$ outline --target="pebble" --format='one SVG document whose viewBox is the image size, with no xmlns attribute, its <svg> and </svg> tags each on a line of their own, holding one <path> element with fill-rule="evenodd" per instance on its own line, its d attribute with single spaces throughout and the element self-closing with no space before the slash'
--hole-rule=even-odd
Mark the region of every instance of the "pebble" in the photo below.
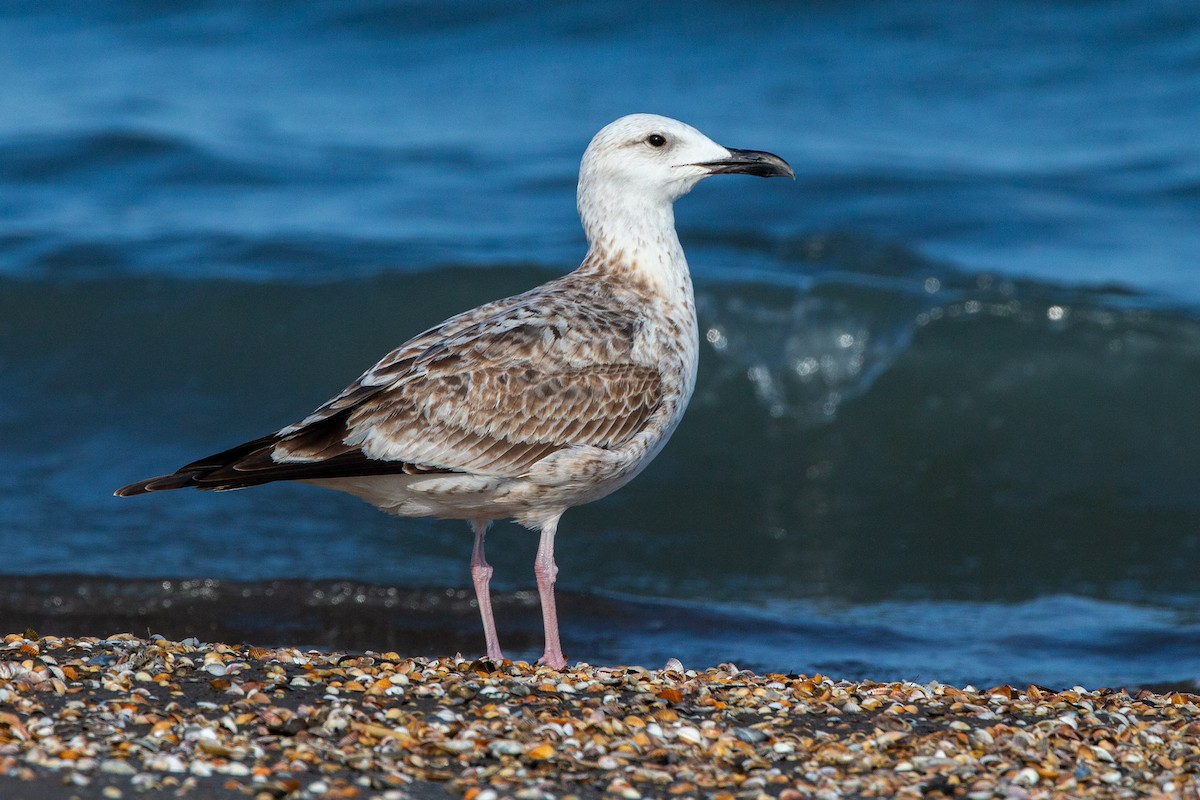
<svg viewBox="0 0 1200 800">
<path fill-rule="evenodd" d="M 121 760 L 110 759 L 101 762 L 99 766 L 99 770 L 106 773 L 122 775 L 131 775 L 135 774 L 137 770 L 132 766 L 126 762 Z"/>
<path fill-rule="evenodd" d="M 1026 767 L 1018 772 L 1014 779 L 1015 782 L 1024 787 L 1031 787 L 1037 784 L 1040 779 L 1040 777 L 1036 770 Z"/>
<path fill-rule="evenodd" d="M 525 751 L 525 745 L 519 741 L 510 739 L 503 739 L 494 741 L 489 744 L 489 748 L 496 757 L 503 755 L 519 755 Z"/>
</svg>

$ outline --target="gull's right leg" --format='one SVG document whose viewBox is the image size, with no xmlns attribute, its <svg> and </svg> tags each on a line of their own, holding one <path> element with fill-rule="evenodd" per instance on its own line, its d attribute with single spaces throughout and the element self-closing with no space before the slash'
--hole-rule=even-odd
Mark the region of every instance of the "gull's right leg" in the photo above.
<svg viewBox="0 0 1200 800">
<path fill-rule="evenodd" d="M 491 520 L 481 520 L 472 522 L 475 537 L 471 565 L 471 572 L 484 629 L 488 659 L 498 662 L 505 660 L 499 644 L 491 603 L 489 583 L 494 570 L 485 559 L 484 538 Z"/>
<path fill-rule="evenodd" d="M 560 670 L 566 669 L 567 662 L 562 653 L 558 625 L 554 593 L 554 586 L 558 568 L 555 562 L 553 552 L 554 539 L 561 512 L 542 524 L 540 540 L 535 562 L 535 572 L 543 614 L 545 633 L 545 650 L 538 663 Z"/>
</svg>

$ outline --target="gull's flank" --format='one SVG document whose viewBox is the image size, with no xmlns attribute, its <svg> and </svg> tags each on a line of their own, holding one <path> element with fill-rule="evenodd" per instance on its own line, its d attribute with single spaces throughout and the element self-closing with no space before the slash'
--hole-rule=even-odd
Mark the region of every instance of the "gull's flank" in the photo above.
<svg viewBox="0 0 1200 800">
<path fill-rule="evenodd" d="M 576 200 L 590 249 L 576 271 L 531 290 L 454 316 L 393 350 L 346 389 L 304 419 L 277 432 L 186 465 L 172 474 L 141 481 L 117 490 L 118 497 L 186 487 L 213 490 L 238 489 L 281 480 L 301 481 L 353 494 L 391 514 L 467 520 L 476 534 L 470 568 L 483 621 L 488 658 L 503 660 L 492 615 L 484 537 L 491 520 L 510 518 L 541 533 L 535 568 L 545 627 L 544 665 L 564 668 L 552 590 L 557 572 L 552 549 L 558 521 L 566 509 L 604 497 L 634 478 L 658 453 L 680 421 L 694 388 L 698 351 L 697 325 L 689 270 L 674 226 L 673 203 L 709 175 L 734 173 L 794 177 L 787 163 L 771 153 L 724 148 L 686 124 L 657 115 L 633 114 L 610 123 L 593 138 L 582 159 Z"/>
</svg>

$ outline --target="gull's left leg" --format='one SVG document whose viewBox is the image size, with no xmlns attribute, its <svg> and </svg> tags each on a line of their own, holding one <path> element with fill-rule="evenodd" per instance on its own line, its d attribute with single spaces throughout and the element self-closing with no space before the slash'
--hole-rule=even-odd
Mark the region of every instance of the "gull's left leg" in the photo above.
<svg viewBox="0 0 1200 800">
<path fill-rule="evenodd" d="M 558 569 L 555 563 L 553 553 L 554 538 L 558 522 L 561 516 L 561 512 L 542 524 L 539 546 L 535 561 L 535 568 L 545 630 L 545 650 L 538 663 L 562 670 L 568 665 L 562 653 L 559 635 L 554 595 L 554 585 Z"/>
<path fill-rule="evenodd" d="M 472 521 L 475 536 L 471 566 L 471 572 L 484 629 L 487 653 L 487 657 L 492 661 L 499 662 L 504 660 L 499 643 L 492 610 L 489 585 L 493 570 L 486 560 L 484 550 L 484 538 L 490 521 L 486 520 Z"/>
</svg>

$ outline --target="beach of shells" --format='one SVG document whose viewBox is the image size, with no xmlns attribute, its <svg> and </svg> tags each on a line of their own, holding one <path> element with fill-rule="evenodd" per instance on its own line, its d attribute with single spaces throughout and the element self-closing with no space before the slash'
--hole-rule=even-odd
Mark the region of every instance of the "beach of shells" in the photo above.
<svg viewBox="0 0 1200 800">
<path fill-rule="evenodd" d="M 108 638 L 38 638 L 32 633 L 7 635 L 0 646 L 0 798 L 250 797 L 255 798 L 445 798 L 713 798 L 963 797 L 967 798 L 1200 797 L 1200 698 L 1192 694 L 1002 686 L 958 688 L 933 682 L 850 682 L 823 675 L 754 674 L 730 664 L 695 671 L 673 661 L 662 668 L 576 666 L 562 672 L 526 664 L 457 658 L 413 659 L 393 652 L 344 654 L 114 635 Z"/>
</svg>

